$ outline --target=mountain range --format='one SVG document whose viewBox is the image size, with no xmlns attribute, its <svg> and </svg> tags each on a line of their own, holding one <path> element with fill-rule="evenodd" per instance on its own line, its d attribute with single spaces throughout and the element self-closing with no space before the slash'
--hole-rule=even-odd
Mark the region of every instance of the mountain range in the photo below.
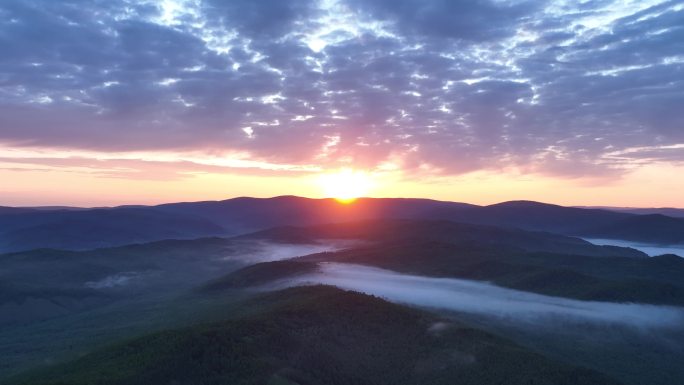
<svg viewBox="0 0 684 385">
<path fill-rule="evenodd" d="M 253 384 L 451 383 L 582 384 L 674 385 L 684 374 L 684 328 L 684 259 L 674 255 L 649 256 L 633 248 L 597 245 L 569 234 L 589 223 L 596 228 L 638 230 L 639 223 L 649 223 L 653 216 L 521 202 L 482 206 L 414 199 L 362 199 L 348 206 L 332 200 L 282 197 L 90 210 L 6 209 L 0 220 L 16 228 L 3 234 L 26 233 L 24 248 L 37 244 L 51 247 L 0 253 L 0 382 L 8 384 L 124 384 L 149 383 L 210 384 L 223 382 Z M 675 237 L 678 219 L 655 216 L 655 221 L 674 230 L 666 236 Z M 400 368 L 393 376 L 385 374 L 391 368 Z"/>
<path fill-rule="evenodd" d="M 684 244 L 684 219 L 660 214 L 639 214 L 601 209 L 567 207 L 528 201 L 514 201 L 485 206 L 422 199 L 378 198 L 363 198 L 346 205 L 331 199 L 312 199 L 290 196 L 270 198 L 237 198 L 219 201 L 173 203 L 154 206 L 125 206 L 110 208 L 85 209 L 45 208 L 40 209 L 0 207 L 0 251 L 18 251 L 39 248 L 55 248 L 75 250 L 114 246 L 168 239 L 188 239 L 210 236 L 231 236 L 286 225 L 308 225 L 378 219 L 407 219 L 448 220 L 457 222 L 542 231 L 581 237 L 614 239 L 661 244 Z"/>
</svg>

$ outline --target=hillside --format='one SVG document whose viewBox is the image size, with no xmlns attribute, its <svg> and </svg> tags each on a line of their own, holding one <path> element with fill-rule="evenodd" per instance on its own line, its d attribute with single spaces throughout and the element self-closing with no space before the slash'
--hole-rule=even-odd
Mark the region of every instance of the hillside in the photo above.
<svg viewBox="0 0 684 385">
<path fill-rule="evenodd" d="M 311 274 L 317 270 L 317 263 L 328 262 L 373 266 L 413 275 L 444 278 L 458 278 L 496 283 L 498 285 L 524 291 L 560 297 L 596 301 L 625 302 L 684 306 L 684 259 L 671 260 L 667 257 L 656 257 L 647 259 L 592 257 L 577 255 L 520 252 L 498 247 L 479 246 L 475 244 L 455 244 L 431 242 L 403 242 L 382 244 L 334 252 L 320 253 L 285 261 L 259 263 L 230 273 L 203 286 L 202 291 L 207 293 L 264 285 L 291 278 Z"/>
<path fill-rule="evenodd" d="M 158 330 L 174 329 L 160 341 L 143 340 L 152 350 L 134 358 L 145 360 L 169 349 L 180 358 L 172 365 L 192 373 L 191 368 L 180 365 L 186 353 L 207 338 L 199 325 L 210 321 L 254 317 L 271 310 L 269 301 L 233 304 L 268 287 L 268 283 L 319 274 L 323 262 L 374 266 L 434 281 L 438 278 L 462 278 L 493 287 L 522 290 L 523 297 L 544 294 L 561 298 L 559 303 L 573 299 L 600 301 L 611 309 L 611 302 L 683 305 L 684 259 L 672 255 L 648 258 L 632 249 L 596 246 L 582 240 L 557 234 L 435 220 L 377 220 L 313 226 L 288 226 L 231 238 L 207 238 L 192 240 L 170 240 L 83 251 L 41 249 L 0 255 L 0 316 L 4 343 L 0 348 L 0 378 L 15 374 L 19 369 L 40 368 L 48 360 L 78 357 L 105 343 L 116 343 L 123 350 L 133 336 Z M 570 347 L 568 362 L 601 371 L 626 383 L 640 384 L 638 380 L 626 381 L 625 368 L 637 368 L 642 379 L 677 364 L 663 357 L 681 357 L 656 342 L 643 342 L 641 338 L 612 328 L 623 343 L 606 345 L 606 351 L 596 355 L 596 365 L 583 358 L 582 349 L 595 349 L 595 342 Z M 558 339 L 556 348 L 538 350 L 552 358 L 568 341 L 562 317 L 552 319 L 561 331 L 516 339 L 523 347 Z M 65 384 L 98 375 L 88 367 L 103 368 L 102 362 L 92 358 L 59 369 Z M 303 377 L 286 377 L 296 383 L 321 383 L 319 372 L 312 374 L 290 361 L 288 356 L 269 356 L 264 360 L 301 372 Z M 177 372 L 151 373 L 146 366 L 134 368 L 135 376 L 165 380 L 175 376 Z M 587 340 L 596 341 L 608 332 L 591 323 L 587 330 L 580 329 Z M 117 371 L 132 363 L 108 348 L 109 360 Z M 633 345 L 649 351 L 649 361 L 635 367 Z M 470 327 L 490 327 L 486 317 L 469 320 Z M 337 348 L 324 338 L 310 341 L 330 350 Z M 666 372 L 653 384 L 674 384 Z M 263 354 L 257 347 L 247 344 L 239 348 Z M 271 312 L 269 316 L 288 322 L 286 315 Z M 279 335 L 290 331 L 271 325 L 263 333 L 276 328 Z M 508 330 L 496 330 L 503 337 L 516 336 Z M 352 349 L 339 354 L 363 355 Z M 211 347 L 198 348 L 219 356 Z M 193 371 L 201 378 L 214 374 Z M 381 345 L 390 342 L 370 339 Z M 429 384 L 432 377 L 419 379 Z M 541 305 L 550 301 L 538 298 Z M 125 384 L 125 378 L 113 379 Z M 184 325 L 192 328 L 175 330 Z"/>
<path fill-rule="evenodd" d="M 279 227 L 249 234 L 238 238 L 251 239 L 264 239 L 283 242 L 313 242 L 319 239 L 349 239 L 369 241 L 427 241 L 457 243 L 471 242 L 480 245 L 504 246 L 510 250 L 520 250 L 598 256 L 647 257 L 644 253 L 630 248 L 594 245 L 581 239 L 547 232 L 531 231 L 465 223 L 459 223 L 443 220 L 370 220 L 372 221 L 351 222 L 309 226 L 295 226 Z"/>
<path fill-rule="evenodd" d="M 511 385 L 548 384 L 617 384 L 597 372 L 561 364 L 487 333 L 372 297 L 322 286 L 289 289 L 264 295 L 243 305 L 261 310 L 253 314 L 216 323 L 157 333 L 121 343 L 87 355 L 73 362 L 11 379 L 5 384 L 71 384 L 185 384 L 341 384 L 453 384 L 455 380 L 460 384 L 506 383 Z"/>
<path fill-rule="evenodd" d="M 290 258 L 331 249 L 335 246 L 327 243 L 305 244 L 273 243 L 262 240 L 229 239 L 213 237 L 190 240 L 170 240 L 82 251 L 46 249 L 0 254 L 0 320 L 0 326 L 22 322 L 37 321 L 110 304 L 114 300 L 124 303 L 134 298 L 145 297 L 173 296 L 201 283 L 247 265 L 263 261 Z"/>
<path fill-rule="evenodd" d="M 202 285 L 199 289 L 200 292 L 207 293 L 220 293 L 226 290 L 254 287 L 271 283 L 275 281 L 288 278 L 315 272 L 317 268 L 317 263 L 313 262 L 306 262 L 295 260 L 285 260 L 281 261 L 276 261 L 259 263 L 245 267 L 229 274 L 212 280 Z"/>
<path fill-rule="evenodd" d="M 629 217 L 615 222 L 585 230 L 586 234 L 596 238 L 617 239 L 626 239 L 648 243 L 675 244 L 680 244 L 684 243 L 684 220 L 667 216 L 660 214 L 649 214 L 632 217 Z"/>
</svg>

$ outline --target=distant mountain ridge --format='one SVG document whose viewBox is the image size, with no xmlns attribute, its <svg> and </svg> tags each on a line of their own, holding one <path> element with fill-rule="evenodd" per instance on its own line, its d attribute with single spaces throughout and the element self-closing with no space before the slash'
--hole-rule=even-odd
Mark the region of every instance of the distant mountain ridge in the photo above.
<svg viewBox="0 0 684 385">
<path fill-rule="evenodd" d="M 590 234 L 601 238 L 612 239 L 627 239 L 641 242 L 652 243 L 667 242 L 665 243 L 676 244 L 684 243 L 684 220 L 667 216 L 660 214 L 648 214 L 628 217 L 613 223 L 595 227 L 590 230 Z"/>
<path fill-rule="evenodd" d="M 16 251 L 44 247 L 53 247 L 69 249 L 82 249 L 113 246 L 166 239 L 184 239 L 207 236 L 232 236 L 279 226 L 293 225 L 297 226 L 379 219 L 419 219 L 440 220 L 551 232 L 559 234 L 595 238 L 609 238 L 665 244 L 684 243 L 684 218 L 675 218 L 662 215 L 654 216 L 592 208 L 567 207 L 530 201 L 511 201 L 485 206 L 454 202 L 407 198 L 360 198 L 352 204 L 341 204 L 333 199 L 314 199 L 291 196 L 281 196 L 270 198 L 256 198 L 242 197 L 219 201 L 183 202 L 149 206 L 125 206 L 110 208 L 54 210 L 0 207 L 0 251 Z"/>
<path fill-rule="evenodd" d="M 608 206 L 604 207 L 600 206 L 596 207 L 590 206 L 579 206 L 579 208 L 584 208 L 601 209 L 620 212 L 643 215 L 652 214 L 660 214 L 672 217 L 680 218 L 684 218 L 684 208 L 663 207 L 649 208 L 621 207 L 612 207 Z"/>
<path fill-rule="evenodd" d="M 65 210 L 30 210 L 4 214 L 0 213 L 0 251 L 18 251 L 39 248 L 55 248 L 75 250 L 114 246 L 165 239 L 184 239 L 223 234 L 224 228 L 208 220 L 190 215 L 180 215 L 150 208 L 113 208 L 111 209 Z"/>
</svg>

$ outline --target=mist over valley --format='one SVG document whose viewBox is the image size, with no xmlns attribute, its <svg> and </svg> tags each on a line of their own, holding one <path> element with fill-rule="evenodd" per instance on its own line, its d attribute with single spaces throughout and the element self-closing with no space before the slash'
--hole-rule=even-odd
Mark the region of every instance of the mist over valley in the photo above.
<svg viewBox="0 0 684 385">
<path fill-rule="evenodd" d="M 0 385 L 684 385 L 684 2 L 673 0 L 0 0 Z"/>
</svg>

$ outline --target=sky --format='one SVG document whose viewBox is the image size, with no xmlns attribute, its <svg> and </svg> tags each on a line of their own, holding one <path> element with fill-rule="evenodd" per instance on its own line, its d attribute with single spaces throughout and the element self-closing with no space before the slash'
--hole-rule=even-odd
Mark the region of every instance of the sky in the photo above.
<svg viewBox="0 0 684 385">
<path fill-rule="evenodd" d="M 684 25 L 684 1 L 626 0 L 551 1 L 503 0 L 162 0 L 1 0 L 0 13 L 0 205 L 70 205 L 91 206 L 285 195 L 326 196 L 323 176 L 347 169 L 365 174 L 369 182 L 365 196 L 420 197 L 485 204 L 520 198 L 570 205 L 663 206 L 684 207 Z"/>
</svg>

